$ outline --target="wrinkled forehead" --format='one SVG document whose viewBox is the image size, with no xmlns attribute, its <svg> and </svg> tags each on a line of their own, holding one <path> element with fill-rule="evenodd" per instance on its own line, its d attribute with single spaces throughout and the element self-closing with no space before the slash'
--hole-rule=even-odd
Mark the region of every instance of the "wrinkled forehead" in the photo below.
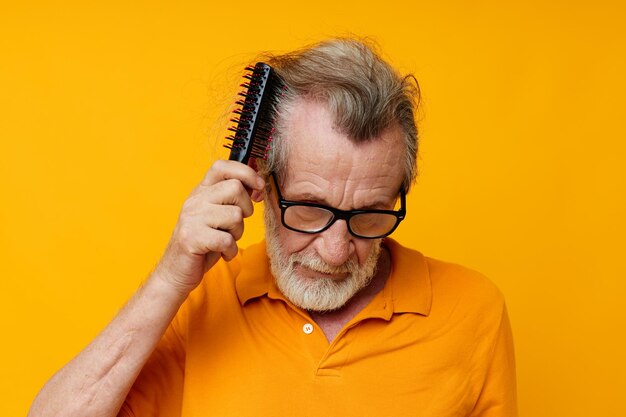
<svg viewBox="0 0 626 417">
<path fill-rule="evenodd" d="M 298 100 L 290 109 L 284 120 L 282 135 L 282 141 L 287 142 L 286 169 L 280 181 L 281 185 L 288 188 L 295 184 L 300 188 L 315 188 L 319 193 L 326 187 L 330 192 L 339 189 L 347 193 L 351 191 L 363 194 L 367 189 L 389 194 L 397 194 L 403 179 L 403 169 L 404 149 L 401 129 L 393 124 L 378 136 L 357 142 L 353 140 L 335 126 L 333 118 L 327 106 L 323 103 L 310 100 Z"/>
</svg>

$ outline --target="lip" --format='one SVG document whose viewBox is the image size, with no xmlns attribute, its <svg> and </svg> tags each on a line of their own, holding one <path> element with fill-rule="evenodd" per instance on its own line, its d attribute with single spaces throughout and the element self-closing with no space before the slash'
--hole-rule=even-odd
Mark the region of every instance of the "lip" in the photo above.
<svg viewBox="0 0 626 417">
<path fill-rule="evenodd" d="M 302 276 L 306 278 L 312 279 L 316 279 L 323 278 L 330 279 L 334 281 L 340 281 L 346 279 L 350 274 L 346 272 L 338 274 L 331 274 L 318 271 L 314 270 L 303 265 L 298 262 L 295 266 L 295 272 Z"/>
</svg>

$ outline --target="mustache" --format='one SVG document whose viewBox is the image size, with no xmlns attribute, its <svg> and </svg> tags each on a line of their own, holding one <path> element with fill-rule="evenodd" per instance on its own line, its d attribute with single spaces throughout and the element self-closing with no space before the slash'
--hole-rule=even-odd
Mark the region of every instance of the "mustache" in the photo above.
<svg viewBox="0 0 626 417">
<path fill-rule="evenodd" d="M 358 263 L 354 259 L 350 259 L 342 265 L 330 265 L 315 255 L 309 254 L 293 254 L 290 258 L 292 264 L 297 263 L 305 267 L 314 271 L 326 274 L 335 274 L 352 273 L 356 271 L 358 267 Z"/>
</svg>

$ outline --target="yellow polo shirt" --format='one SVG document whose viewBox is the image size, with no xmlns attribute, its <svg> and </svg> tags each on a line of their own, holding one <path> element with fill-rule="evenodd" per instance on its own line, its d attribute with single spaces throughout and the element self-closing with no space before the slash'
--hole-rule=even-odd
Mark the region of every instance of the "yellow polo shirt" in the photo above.
<svg viewBox="0 0 626 417">
<path fill-rule="evenodd" d="M 287 416 L 397 416 L 448 417 L 456 416 L 517 417 L 513 342 L 503 297 L 493 284 L 481 275 L 460 266 L 431 259 L 386 238 L 392 261 L 392 272 L 384 288 L 365 309 L 352 319 L 330 344 L 310 316 L 287 301 L 276 287 L 270 273 L 264 242 L 244 250 L 231 262 L 220 262 L 208 272 L 202 283 L 183 305 L 131 390 L 119 414 L 124 417 Z"/>
</svg>

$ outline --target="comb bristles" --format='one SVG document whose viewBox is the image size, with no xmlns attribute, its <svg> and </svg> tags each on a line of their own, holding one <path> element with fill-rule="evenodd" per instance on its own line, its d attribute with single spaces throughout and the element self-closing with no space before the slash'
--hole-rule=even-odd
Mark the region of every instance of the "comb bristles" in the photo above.
<svg viewBox="0 0 626 417">
<path fill-rule="evenodd" d="M 233 116 L 230 120 L 235 125 L 228 127 L 229 131 L 234 133 L 227 137 L 228 143 L 223 146 L 231 150 L 230 159 L 246 163 L 250 157 L 266 159 L 268 154 L 275 130 L 273 124 L 276 106 L 283 94 L 284 86 L 268 65 L 258 62 L 255 67 L 247 67 L 246 71 L 252 72 L 243 75 L 244 81 L 240 86 L 246 90 L 238 93 L 241 98 L 236 101 L 237 108 L 233 110 Z"/>
</svg>

